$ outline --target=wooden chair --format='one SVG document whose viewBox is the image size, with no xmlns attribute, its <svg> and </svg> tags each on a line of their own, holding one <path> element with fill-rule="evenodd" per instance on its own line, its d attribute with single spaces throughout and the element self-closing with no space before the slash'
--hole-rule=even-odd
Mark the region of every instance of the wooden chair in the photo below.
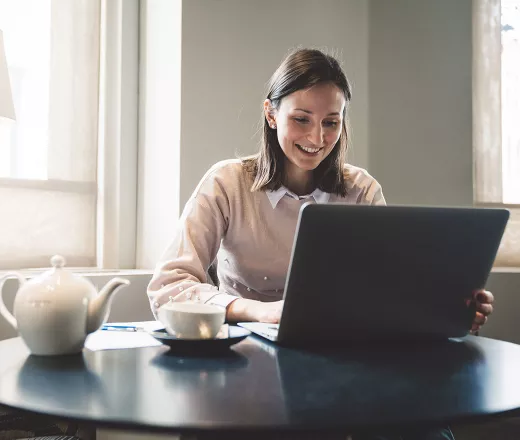
<svg viewBox="0 0 520 440">
<path fill-rule="evenodd" d="M 28 439 L 35 440 L 95 440 L 95 428 L 83 428 L 76 424 L 57 420 L 47 416 L 39 415 L 13 410 L 0 406 L 0 440 L 24 440 Z"/>
</svg>

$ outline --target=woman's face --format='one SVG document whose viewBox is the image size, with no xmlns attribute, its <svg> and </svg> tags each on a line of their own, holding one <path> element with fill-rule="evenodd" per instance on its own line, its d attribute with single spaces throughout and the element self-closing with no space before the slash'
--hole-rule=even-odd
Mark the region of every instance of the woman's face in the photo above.
<svg viewBox="0 0 520 440">
<path fill-rule="evenodd" d="M 322 83 L 307 89 L 297 91 L 283 98 L 278 109 L 272 110 L 270 101 L 266 100 L 264 107 L 267 120 L 271 126 L 276 125 L 278 141 L 287 159 L 286 170 L 289 175 L 307 174 L 318 166 L 330 153 L 339 139 L 342 129 L 344 109 L 346 104 L 345 97 L 339 88 L 331 83 Z"/>
</svg>

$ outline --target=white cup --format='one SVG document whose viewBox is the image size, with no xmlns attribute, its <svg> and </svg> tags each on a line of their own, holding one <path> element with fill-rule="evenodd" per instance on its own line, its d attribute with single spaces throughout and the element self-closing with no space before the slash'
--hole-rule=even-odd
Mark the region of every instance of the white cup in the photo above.
<svg viewBox="0 0 520 440">
<path fill-rule="evenodd" d="M 161 307 L 158 311 L 158 315 L 159 319 L 166 329 L 169 334 L 181 339 L 215 339 L 225 321 L 225 308 L 220 306 L 191 302 L 170 302 Z"/>
</svg>

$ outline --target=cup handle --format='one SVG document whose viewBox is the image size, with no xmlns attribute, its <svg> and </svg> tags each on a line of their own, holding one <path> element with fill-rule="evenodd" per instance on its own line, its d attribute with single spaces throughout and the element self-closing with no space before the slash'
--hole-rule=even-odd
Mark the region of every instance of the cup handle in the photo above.
<svg viewBox="0 0 520 440">
<path fill-rule="evenodd" d="M 16 320 L 14 316 L 10 313 L 5 304 L 3 297 L 3 287 L 5 282 L 10 278 L 14 278 L 18 279 L 19 283 L 19 287 L 24 284 L 26 280 L 20 273 L 16 272 L 7 272 L 0 280 L 0 313 L 9 323 L 16 331 L 18 329 Z"/>
</svg>

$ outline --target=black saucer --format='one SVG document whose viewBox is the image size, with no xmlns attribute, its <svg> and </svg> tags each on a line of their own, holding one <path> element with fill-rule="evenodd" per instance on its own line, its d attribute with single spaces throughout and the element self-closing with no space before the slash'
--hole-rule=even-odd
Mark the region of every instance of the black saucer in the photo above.
<svg viewBox="0 0 520 440">
<path fill-rule="evenodd" d="M 149 334 L 162 343 L 170 347 L 171 351 L 180 352 L 196 352 L 203 353 L 208 351 L 213 352 L 225 350 L 229 348 L 233 345 L 241 341 L 251 334 L 251 332 L 245 328 L 229 325 L 229 335 L 226 337 L 218 337 L 214 339 L 181 339 L 167 333 L 165 329 L 149 332 Z"/>
</svg>

